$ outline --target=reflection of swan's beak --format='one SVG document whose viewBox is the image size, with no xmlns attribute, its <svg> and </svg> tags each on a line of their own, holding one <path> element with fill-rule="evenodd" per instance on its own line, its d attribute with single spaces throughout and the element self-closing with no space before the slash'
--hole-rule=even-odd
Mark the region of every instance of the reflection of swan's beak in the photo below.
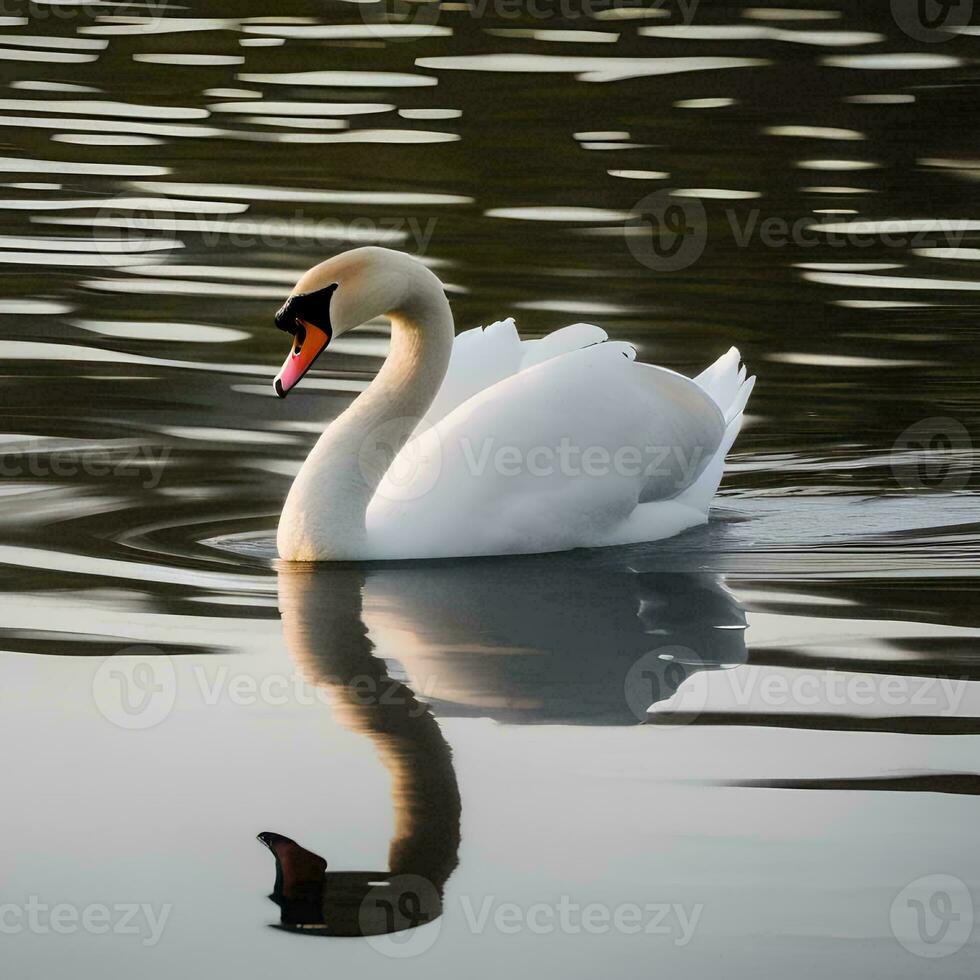
<svg viewBox="0 0 980 980">
<path fill-rule="evenodd" d="M 296 319 L 297 332 L 293 338 L 293 344 L 279 372 L 274 379 L 274 387 L 277 395 L 282 399 L 300 381 L 330 342 L 331 336 L 329 329 L 325 330 L 305 320 Z"/>
<path fill-rule="evenodd" d="M 442 914 L 442 881 L 434 882 L 426 877 L 411 873 L 393 874 L 388 871 L 346 871 L 326 873 L 327 862 L 289 838 L 273 832 L 262 832 L 257 838 L 271 850 L 276 860 L 276 882 L 270 898 L 281 910 L 280 928 L 323 936 L 366 936 L 386 934 L 416 927 L 432 921 Z"/>
<path fill-rule="evenodd" d="M 323 926 L 323 900 L 327 862 L 289 838 L 274 832 L 263 832 L 258 835 L 258 840 L 267 846 L 274 856 L 276 868 L 276 876 L 273 891 L 269 898 L 281 908 L 283 923 L 292 926 Z"/>
<path fill-rule="evenodd" d="M 276 881 L 273 898 L 277 902 L 280 897 L 295 898 L 300 893 L 313 886 L 319 896 L 327 866 L 326 860 L 303 847 L 291 839 L 274 832 L 262 832 L 256 836 L 273 854 L 276 864 Z"/>
</svg>

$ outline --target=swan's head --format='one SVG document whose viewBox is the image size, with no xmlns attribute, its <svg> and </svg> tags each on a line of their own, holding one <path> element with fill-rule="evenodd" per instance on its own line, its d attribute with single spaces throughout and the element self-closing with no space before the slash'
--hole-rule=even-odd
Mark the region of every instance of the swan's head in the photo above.
<svg viewBox="0 0 980 980">
<path fill-rule="evenodd" d="M 300 381 L 332 339 L 334 333 L 330 313 L 330 300 L 339 284 L 333 283 L 318 289 L 292 293 L 275 316 L 276 327 L 293 336 L 291 349 L 274 381 L 274 388 L 278 397 L 283 397 Z"/>
<path fill-rule="evenodd" d="M 434 278 L 417 260 L 403 253 L 378 247 L 362 247 L 345 252 L 313 267 L 302 276 L 275 317 L 276 326 L 293 337 L 291 349 L 274 381 L 276 394 L 282 398 L 299 382 L 334 338 L 367 321 L 392 311 L 403 301 L 412 283 L 421 274 Z"/>
</svg>

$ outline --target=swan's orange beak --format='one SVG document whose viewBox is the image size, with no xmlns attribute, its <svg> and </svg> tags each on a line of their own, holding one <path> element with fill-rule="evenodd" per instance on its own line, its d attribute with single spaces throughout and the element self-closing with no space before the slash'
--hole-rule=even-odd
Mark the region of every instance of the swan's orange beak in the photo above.
<svg viewBox="0 0 980 980">
<path fill-rule="evenodd" d="M 296 319 L 297 332 L 294 336 L 291 349 L 274 381 L 275 393 L 282 399 L 304 376 L 330 342 L 331 333 L 303 319 Z"/>
</svg>

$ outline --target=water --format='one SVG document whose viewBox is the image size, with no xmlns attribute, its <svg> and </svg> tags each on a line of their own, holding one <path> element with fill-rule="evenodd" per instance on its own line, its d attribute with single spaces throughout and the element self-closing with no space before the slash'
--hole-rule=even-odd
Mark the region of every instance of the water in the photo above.
<svg viewBox="0 0 980 980">
<path fill-rule="evenodd" d="M 737 977 L 772 970 L 973 976 L 978 942 L 967 937 L 980 871 L 973 853 L 977 704 L 976 291 L 976 30 L 930 34 L 903 4 L 824 3 L 813 9 L 713 5 L 537 8 L 535 16 L 449 3 L 400 7 L 299 2 L 228 9 L 203 0 L 193 8 L 38 5 L 4 18 L 0 348 L 4 410 L 0 534 L 5 763 L 4 957 L 18 973 L 171 976 L 190 962 L 247 977 L 308 968 L 439 977 L 482 966 L 564 978 L 653 969 L 696 978 L 724 962 Z M 370 241 L 418 253 L 446 282 L 459 329 L 514 314 L 524 337 L 586 319 L 637 345 L 640 358 L 693 374 L 735 343 L 759 381 L 711 525 L 653 547 L 519 559 L 289 569 L 275 563 L 271 537 L 286 488 L 319 431 L 374 376 L 386 348 L 381 324 L 345 337 L 285 403 L 273 399 L 270 381 L 285 351 L 271 318 L 300 272 L 331 253 Z M 386 940 L 311 941 L 273 930 L 272 863 L 254 835 L 283 833 L 326 857 L 333 871 L 420 872 L 445 884 L 437 921 Z M 110 906 L 111 928 L 26 923 L 31 895 L 48 906 Z M 149 906 L 128 933 L 113 905 Z"/>
</svg>

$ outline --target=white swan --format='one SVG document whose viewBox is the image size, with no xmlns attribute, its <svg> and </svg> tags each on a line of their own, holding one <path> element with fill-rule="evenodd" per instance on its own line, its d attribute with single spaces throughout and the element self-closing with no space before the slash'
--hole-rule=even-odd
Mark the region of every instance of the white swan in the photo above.
<svg viewBox="0 0 980 980">
<path fill-rule="evenodd" d="M 577 323 L 538 340 L 520 341 L 512 319 L 454 336 L 453 318 L 440 280 L 416 259 L 392 250 L 370 247 L 348 251 L 314 267 L 302 277 L 276 318 L 277 326 L 294 335 L 293 346 L 274 384 L 282 398 L 302 377 L 333 338 L 379 316 L 388 316 L 392 327 L 390 353 L 375 380 L 322 434 L 293 482 L 282 512 L 276 541 L 282 559 L 303 561 L 432 558 L 535 553 L 653 541 L 705 522 L 752 386 L 734 348 L 694 380 L 666 369 L 636 362 L 632 346 L 609 341 L 600 327 Z"/>
</svg>

